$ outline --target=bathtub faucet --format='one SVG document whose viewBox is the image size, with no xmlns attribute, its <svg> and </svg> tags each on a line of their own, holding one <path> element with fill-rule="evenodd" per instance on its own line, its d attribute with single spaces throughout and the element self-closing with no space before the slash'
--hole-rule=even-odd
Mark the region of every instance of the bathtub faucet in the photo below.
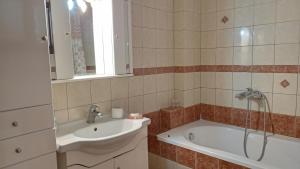
<svg viewBox="0 0 300 169">
<path fill-rule="evenodd" d="M 251 88 L 247 88 L 247 91 L 237 94 L 236 95 L 235 97 L 241 99 L 242 99 L 246 98 L 252 94 L 254 90 Z"/>
<path fill-rule="evenodd" d="M 247 91 L 240 93 L 236 95 L 236 98 L 243 99 L 245 98 L 250 99 L 262 100 L 264 98 L 264 94 L 261 91 L 255 90 L 251 88 L 247 88 Z"/>
</svg>

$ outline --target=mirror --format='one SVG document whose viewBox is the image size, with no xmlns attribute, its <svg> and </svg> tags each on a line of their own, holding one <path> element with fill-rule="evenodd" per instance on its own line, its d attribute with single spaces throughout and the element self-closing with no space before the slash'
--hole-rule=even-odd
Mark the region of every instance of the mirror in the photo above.
<svg viewBox="0 0 300 169">
<path fill-rule="evenodd" d="M 131 0 L 50 0 L 51 4 L 51 22 L 49 29 L 53 35 L 53 42 L 52 48 L 54 48 L 53 64 L 55 68 L 56 78 L 54 79 L 70 79 L 76 76 L 89 75 L 93 74 L 102 75 L 119 75 L 132 73 L 132 56 L 131 33 Z"/>
</svg>

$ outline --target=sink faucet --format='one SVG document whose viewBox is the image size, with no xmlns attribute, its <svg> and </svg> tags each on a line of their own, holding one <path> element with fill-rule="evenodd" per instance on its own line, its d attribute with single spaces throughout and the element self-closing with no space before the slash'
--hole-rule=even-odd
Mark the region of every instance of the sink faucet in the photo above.
<svg viewBox="0 0 300 169">
<path fill-rule="evenodd" d="M 89 113 L 88 115 L 87 122 L 88 124 L 95 123 L 96 116 L 97 117 L 101 117 L 103 116 L 102 113 L 101 113 L 97 110 L 100 108 L 96 105 L 91 105 L 89 109 Z"/>
</svg>

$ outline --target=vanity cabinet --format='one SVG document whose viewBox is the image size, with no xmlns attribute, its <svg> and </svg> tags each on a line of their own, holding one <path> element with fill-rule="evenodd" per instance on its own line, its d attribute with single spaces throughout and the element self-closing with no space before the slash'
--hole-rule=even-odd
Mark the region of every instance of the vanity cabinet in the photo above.
<svg viewBox="0 0 300 169">
<path fill-rule="evenodd" d="M 114 169 L 114 160 L 112 159 L 108 161 L 100 164 L 94 167 L 90 168 L 91 169 Z M 67 168 L 69 169 L 87 169 L 87 168 L 82 166 L 76 165 L 77 166 L 69 167 Z"/>
<path fill-rule="evenodd" d="M 59 169 L 118 169 L 148 169 L 148 154 L 147 131 L 147 127 L 144 127 L 141 132 L 134 136 L 129 140 L 130 142 L 125 146 L 115 151 L 108 153 L 102 153 L 101 150 L 92 153 L 88 153 L 83 150 L 78 150 L 70 151 L 58 156 Z M 96 147 L 92 149 L 97 149 Z"/>
</svg>

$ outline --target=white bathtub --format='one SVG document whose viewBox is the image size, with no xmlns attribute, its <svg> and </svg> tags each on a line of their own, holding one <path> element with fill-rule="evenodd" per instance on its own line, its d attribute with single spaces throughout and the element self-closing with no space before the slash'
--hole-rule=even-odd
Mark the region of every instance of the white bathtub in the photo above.
<svg viewBox="0 0 300 169">
<path fill-rule="evenodd" d="M 223 160 L 248 167 L 254 169 L 300 169 L 300 140 L 298 139 L 282 136 L 269 136 L 265 155 L 262 161 L 256 161 L 260 154 L 263 141 L 262 133 L 254 133 L 249 135 L 247 148 L 250 159 L 246 158 L 243 151 L 243 141 L 244 129 L 242 128 L 201 120 L 179 127 L 158 135 L 158 139 L 161 141 L 176 145 L 182 147 Z M 189 138 L 189 134 L 192 133 L 194 137 L 191 141 Z"/>
</svg>

